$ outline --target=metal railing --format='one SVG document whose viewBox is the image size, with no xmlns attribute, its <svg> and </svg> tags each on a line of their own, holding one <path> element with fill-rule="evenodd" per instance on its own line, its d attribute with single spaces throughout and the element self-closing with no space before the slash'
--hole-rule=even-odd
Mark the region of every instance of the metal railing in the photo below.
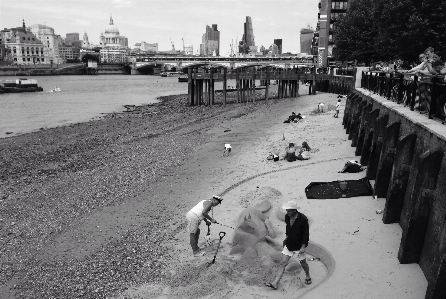
<svg viewBox="0 0 446 299">
<path fill-rule="evenodd" d="M 439 120 L 444 124 L 446 117 L 446 85 L 444 81 L 444 76 L 420 75 L 416 73 L 388 73 L 382 72 L 364 71 L 362 74 L 361 87 L 375 94 L 377 94 L 399 104 L 409 107 L 413 111 L 417 111 L 428 116 L 429 119 Z"/>
</svg>

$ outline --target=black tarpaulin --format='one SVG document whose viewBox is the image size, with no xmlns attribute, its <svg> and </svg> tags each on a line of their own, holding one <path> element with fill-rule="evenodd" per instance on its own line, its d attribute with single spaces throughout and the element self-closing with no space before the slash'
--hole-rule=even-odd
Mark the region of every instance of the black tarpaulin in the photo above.
<svg viewBox="0 0 446 299">
<path fill-rule="evenodd" d="M 373 195 L 373 190 L 369 181 L 365 176 L 364 178 L 357 180 L 331 181 L 333 182 L 312 182 L 305 188 L 305 192 L 308 199 L 318 199 L 343 198 L 361 196 Z"/>
</svg>

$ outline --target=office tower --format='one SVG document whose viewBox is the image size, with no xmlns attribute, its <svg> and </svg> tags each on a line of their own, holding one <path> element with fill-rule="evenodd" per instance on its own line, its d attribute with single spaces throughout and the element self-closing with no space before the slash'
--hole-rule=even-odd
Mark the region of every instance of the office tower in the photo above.
<svg viewBox="0 0 446 299">
<path fill-rule="evenodd" d="M 340 16 L 345 15 L 354 0 L 345 0 L 341 1 L 335 0 L 320 0 L 319 5 L 318 22 L 313 37 L 313 54 L 318 56 L 318 66 L 329 66 L 330 61 L 334 62 L 332 58 L 332 52 L 334 43 L 333 34 L 333 30 L 336 25 L 337 18 Z"/>
<path fill-rule="evenodd" d="M 247 53 L 257 52 L 257 48 L 255 45 L 253 30 L 252 22 L 251 17 L 247 16 L 246 18 L 246 22 L 244 24 L 244 33 L 242 37 L 242 39 L 239 43 L 239 52 L 243 54 L 249 54 Z"/>
<path fill-rule="evenodd" d="M 73 43 L 79 41 L 79 33 L 67 33 L 64 42 L 65 40 L 65 45 L 73 45 Z"/>
<path fill-rule="evenodd" d="M 314 31 L 315 30 L 310 27 L 306 27 L 308 28 L 302 28 L 300 31 L 300 53 L 311 54 L 312 52 L 312 42 Z"/>
<path fill-rule="evenodd" d="M 282 54 L 282 39 L 274 39 L 274 44 L 277 45 L 278 50 L 278 54 Z"/>
<path fill-rule="evenodd" d="M 200 55 L 205 56 L 211 56 L 214 54 L 219 57 L 220 43 L 220 33 L 217 29 L 217 24 L 212 24 L 212 27 L 211 27 L 207 25 L 206 28 L 206 33 L 203 34 L 202 39 L 202 43 L 200 46 Z"/>
</svg>

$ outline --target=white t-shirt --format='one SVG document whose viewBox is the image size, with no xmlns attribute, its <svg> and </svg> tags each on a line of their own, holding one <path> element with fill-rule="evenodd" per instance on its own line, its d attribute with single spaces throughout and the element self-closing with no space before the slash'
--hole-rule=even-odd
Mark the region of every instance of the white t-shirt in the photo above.
<svg viewBox="0 0 446 299">
<path fill-rule="evenodd" d="M 339 110 L 340 108 L 340 102 L 337 102 L 336 106 L 336 110 Z"/>
</svg>

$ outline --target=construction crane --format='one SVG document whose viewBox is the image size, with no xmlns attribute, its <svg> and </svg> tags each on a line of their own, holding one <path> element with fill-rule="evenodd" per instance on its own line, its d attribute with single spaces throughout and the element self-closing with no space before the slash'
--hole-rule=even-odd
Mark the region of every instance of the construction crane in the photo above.
<svg viewBox="0 0 446 299">
<path fill-rule="evenodd" d="M 172 46 L 172 50 L 175 51 L 174 44 L 171 39 L 169 36 L 169 38 Z"/>
</svg>

